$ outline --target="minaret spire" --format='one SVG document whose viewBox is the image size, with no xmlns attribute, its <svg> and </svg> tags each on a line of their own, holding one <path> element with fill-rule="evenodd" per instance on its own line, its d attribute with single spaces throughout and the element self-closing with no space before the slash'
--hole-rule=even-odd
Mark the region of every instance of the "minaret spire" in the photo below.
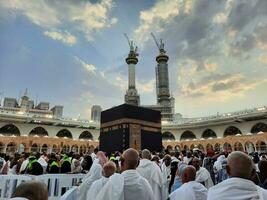
<svg viewBox="0 0 267 200">
<path fill-rule="evenodd" d="M 135 87 L 135 66 L 138 62 L 138 59 L 137 46 L 134 46 L 134 44 L 132 40 L 130 41 L 127 35 L 128 34 L 124 34 L 128 42 L 129 48 L 129 53 L 127 59 L 126 57 L 126 62 L 128 65 L 128 88 L 125 95 L 125 103 L 138 106 L 140 105 L 140 98 Z"/>
</svg>

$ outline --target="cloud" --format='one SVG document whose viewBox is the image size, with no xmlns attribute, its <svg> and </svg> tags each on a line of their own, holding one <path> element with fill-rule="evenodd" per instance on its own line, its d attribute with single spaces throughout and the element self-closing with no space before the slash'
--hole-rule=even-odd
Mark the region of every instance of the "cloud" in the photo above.
<svg viewBox="0 0 267 200">
<path fill-rule="evenodd" d="M 217 24 L 225 24 L 227 22 L 227 18 L 228 18 L 226 14 L 222 12 L 221 12 L 217 14 L 216 14 L 213 19 L 213 22 Z"/>
<path fill-rule="evenodd" d="M 125 91 L 126 81 L 125 77 L 121 76 L 118 74 L 109 74 L 104 71 L 99 70 L 99 68 L 92 64 L 88 63 L 82 59 L 76 56 L 74 56 L 75 61 L 85 70 L 89 73 L 83 73 L 83 75 L 81 79 L 82 84 L 85 91 L 90 92 L 86 95 L 88 96 L 88 94 L 94 95 L 96 99 L 99 98 L 105 98 L 107 94 L 109 94 L 109 98 L 116 98 L 121 95 L 122 95 L 122 91 Z"/>
<path fill-rule="evenodd" d="M 140 94 L 149 93 L 153 93 L 155 90 L 156 84 L 155 79 L 152 79 L 148 81 L 137 81 L 137 86 L 136 84 L 137 89 Z"/>
<path fill-rule="evenodd" d="M 262 63 L 265 63 L 266 65 L 267 61 L 267 54 L 265 55 L 261 55 L 258 57 L 258 61 Z"/>
<path fill-rule="evenodd" d="M 81 64 L 82 67 L 87 71 L 91 73 L 96 74 L 96 68 L 93 64 L 89 64 L 87 63 L 83 60 L 76 56 L 74 56 L 76 61 L 80 64 Z M 103 77 L 102 73 L 101 74 Z"/>
<path fill-rule="evenodd" d="M 45 31 L 44 34 L 45 35 L 49 37 L 54 40 L 58 40 L 63 42 L 64 43 L 70 45 L 72 45 L 76 43 L 76 37 L 72 35 L 68 32 L 66 31 L 62 33 L 63 32 L 51 31 Z"/>
<path fill-rule="evenodd" d="M 16 13 L 17 17 L 24 16 L 30 21 L 34 24 L 43 28 L 47 32 L 52 32 L 55 30 L 60 30 L 62 35 L 64 29 L 71 34 L 76 33 L 82 33 L 85 37 L 89 41 L 93 40 L 96 34 L 101 30 L 105 28 L 108 28 L 117 23 L 117 18 L 112 17 L 110 13 L 114 5 L 113 0 L 101 0 L 95 3 L 91 3 L 90 1 L 85 1 L 81 0 L 75 1 L 67 0 L 63 2 L 59 1 L 33 0 L 24 1 L 18 0 L 14 0 L 10 1 L 0 0 L 1 11 L 4 11 Z M 60 39 L 58 40 L 64 42 L 64 40 Z M 52 34 L 44 34 L 49 36 Z"/>
<path fill-rule="evenodd" d="M 175 16 L 179 15 L 179 1 L 177 0 L 160 0 L 162 1 L 157 1 L 154 6 L 147 10 L 141 11 L 139 16 L 140 20 L 140 25 L 136 28 L 134 32 L 137 43 L 141 45 L 142 44 L 147 41 L 150 37 L 150 32 L 159 32 L 163 31 L 164 26 L 166 26 L 171 23 Z"/>
<path fill-rule="evenodd" d="M 207 76 L 206 76 L 199 80 L 195 82 L 190 82 L 189 84 L 182 87 L 182 95 L 186 98 L 205 97 L 205 101 L 214 101 L 216 96 L 216 101 L 224 101 L 232 99 L 233 97 L 240 96 L 244 95 L 244 93 L 250 90 L 255 89 L 255 87 L 263 83 L 267 83 L 267 79 L 258 80 L 256 79 L 247 79 L 244 75 L 240 74 L 212 74 Z"/>
</svg>

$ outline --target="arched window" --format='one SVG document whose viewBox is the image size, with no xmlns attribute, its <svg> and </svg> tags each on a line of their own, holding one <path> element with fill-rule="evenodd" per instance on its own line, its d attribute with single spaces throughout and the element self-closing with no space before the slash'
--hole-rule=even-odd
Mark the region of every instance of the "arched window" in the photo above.
<svg viewBox="0 0 267 200">
<path fill-rule="evenodd" d="M 178 145 L 176 145 L 175 148 L 176 151 L 181 151 L 181 147 Z"/>
<path fill-rule="evenodd" d="M 48 132 L 46 131 L 47 130 L 42 127 L 36 127 L 30 131 L 29 135 L 33 135 L 32 136 L 36 135 L 41 136 L 48 136 Z"/>
<path fill-rule="evenodd" d="M 256 148 L 258 152 L 265 152 L 267 150 L 267 146 L 265 142 L 261 141 L 258 141 L 256 144 Z"/>
<path fill-rule="evenodd" d="M 204 146 L 201 144 L 200 144 L 197 146 L 199 150 L 204 151 Z"/>
<path fill-rule="evenodd" d="M 26 144 L 22 143 L 20 145 L 19 143 L 18 149 L 18 153 L 21 154 L 23 152 L 25 152 Z"/>
<path fill-rule="evenodd" d="M 167 131 L 163 133 L 162 136 L 162 140 L 175 140 L 175 139 L 174 135 L 170 132 Z"/>
<path fill-rule="evenodd" d="M 47 152 L 48 151 L 48 147 L 47 144 L 43 144 L 42 147 L 41 151 L 43 152 Z"/>
<path fill-rule="evenodd" d="M 193 144 L 190 146 L 190 149 L 191 151 L 198 146 Z"/>
<path fill-rule="evenodd" d="M 52 148 L 52 152 L 54 153 L 58 152 L 59 148 L 58 149 L 57 145 L 54 144 Z"/>
<path fill-rule="evenodd" d="M 207 129 L 203 132 L 202 137 L 202 138 L 206 139 L 211 138 L 217 138 L 217 137 L 216 133 L 212 130 L 211 129 Z"/>
<path fill-rule="evenodd" d="M 37 144 L 35 143 L 33 144 L 32 144 L 31 148 L 31 152 L 39 152 L 39 148 Z"/>
<path fill-rule="evenodd" d="M 251 130 L 251 133 L 256 134 L 257 134 L 257 133 L 262 131 L 263 132 L 267 132 L 267 124 L 263 123 L 258 123 L 254 125 Z"/>
<path fill-rule="evenodd" d="M 84 131 L 80 134 L 79 139 L 92 140 L 93 140 L 93 138 L 92 134 L 88 131 Z"/>
<path fill-rule="evenodd" d="M 221 145 L 218 143 L 217 142 L 214 146 L 214 150 L 216 151 L 220 151 L 221 149 Z"/>
<path fill-rule="evenodd" d="M 13 135 L 20 136 L 20 132 L 17 126 L 16 126 L 12 124 L 7 124 L 9 125 L 6 125 L 0 128 L 0 134 L 7 135 Z"/>
<path fill-rule="evenodd" d="M 211 144 L 207 144 L 206 146 L 206 150 L 213 150 L 213 146 Z"/>
<path fill-rule="evenodd" d="M 184 145 L 183 149 L 186 151 L 190 150 L 188 149 L 190 148 L 186 145 Z"/>
<path fill-rule="evenodd" d="M 71 149 L 72 152 L 78 153 L 78 145 L 73 145 Z"/>
<path fill-rule="evenodd" d="M 182 134 L 180 139 L 181 141 L 184 140 L 191 139 L 195 139 L 196 138 L 195 134 L 191 131 L 184 131 L 186 132 L 182 132 L 184 133 Z"/>
<path fill-rule="evenodd" d="M 245 145 L 245 150 L 249 153 L 251 153 L 255 151 L 255 148 L 253 143 L 251 142 L 246 142 Z"/>
<path fill-rule="evenodd" d="M 238 134 L 242 134 L 242 133 L 237 127 L 233 126 L 229 126 L 224 132 L 224 137 Z"/>
<path fill-rule="evenodd" d="M 236 142 L 234 145 L 234 150 L 237 151 L 243 151 L 244 150 L 243 146 L 240 142 Z"/>
<path fill-rule="evenodd" d="M 223 146 L 223 149 L 226 151 L 232 151 L 232 148 L 230 144 L 229 143 L 225 143 Z"/>
<path fill-rule="evenodd" d="M 8 144 L 7 147 L 6 152 L 7 154 L 11 153 L 15 153 L 16 149 L 16 144 L 12 142 Z"/>
<path fill-rule="evenodd" d="M 80 152 L 78 153 L 85 153 L 86 151 L 86 147 L 87 146 L 84 145 L 80 146 Z"/>
<path fill-rule="evenodd" d="M 71 132 L 66 129 L 63 129 L 59 131 L 56 135 L 58 137 L 63 137 L 72 138 L 72 136 Z"/>
<path fill-rule="evenodd" d="M 0 142 L 0 153 L 4 153 L 5 147 L 4 143 Z"/>
</svg>

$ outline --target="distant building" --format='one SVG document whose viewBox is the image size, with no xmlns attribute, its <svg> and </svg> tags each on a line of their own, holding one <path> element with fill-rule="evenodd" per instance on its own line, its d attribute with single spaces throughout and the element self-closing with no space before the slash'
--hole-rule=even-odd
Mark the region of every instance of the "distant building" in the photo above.
<svg viewBox="0 0 267 200">
<path fill-rule="evenodd" d="M 63 114 L 63 106 L 55 105 L 57 106 L 55 106 L 50 110 L 53 112 L 53 116 L 58 117 L 56 118 L 61 118 Z"/>
<path fill-rule="evenodd" d="M 37 105 L 35 107 L 34 102 L 34 101 L 29 98 L 28 94 L 28 90 L 26 89 L 23 95 L 19 100 L 19 101 L 15 98 L 5 97 L 4 100 L 3 105 L 0 109 L 2 111 L 11 111 L 15 113 L 20 113 L 18 114 L 26 113 L 31 114 L 37 117 L 47 117 L 51 118 L 55 117 L 57 118 L 61 118 L 63 114 L 63 106 L 58 105 L 53 107 L 50 111 L 49 108 L 49 102 L 41 102 Z"/>
<path fill-rule="evenodd" d="M 91 109 L 91 120 L 94 121 L 99 122 L 100 121 L 102 109 L 101 106 L 97 105 L 93 105 Z"/>
<path fill-rule="evenodd" d="M 3 106 L 6 107 L 14 108 L 12 107 L 18 107 L 18 103 L 16 99 L 17 98 L 11 98 L 5 97 L 7 98 L 4 98 Z"/>
<path fill-rule="evenodd" d="M 35 109 L 42 110 L 49 110 L 49 103 L 47 102 L 40 102 L 35 108 Z"/>
</svg>

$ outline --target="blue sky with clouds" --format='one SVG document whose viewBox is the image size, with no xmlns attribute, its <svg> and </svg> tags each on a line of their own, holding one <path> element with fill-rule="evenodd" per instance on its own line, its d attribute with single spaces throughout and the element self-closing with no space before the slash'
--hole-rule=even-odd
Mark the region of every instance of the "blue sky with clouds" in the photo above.
<svg viewBox="0 0 267 200">
<path fill-rule="evenodd" d="M 98 1 L 80 0 L 75 1 L 69 0 L 62 1 L 48 0 L 12 0 L 8 1 L 0 0 L 0 92 L 3 96 L 18 97 L 20 92 L 28 88 L 31 98 L 51 102 L 51 105 L 59 104 L 64 105 L 64 114 L 68 116 L 89 118 L 91 105 L 100 104 L 104 109 L 122 103 L 127 86 L 127 67 L 125 60 L 128 50 L 127 43 L 123 35 L 126 31 L 139 47 L 139 62 L 136 68 L 137 88 L 140 95 L 142 104 L 152 104 L 156 103 L 155 88 L 155 58 L 158 52 L 149 32 L 154 32 L 158 38 L 163 38 L 169 59 L 170 88 L 176 100 L 176 112 L 180 112 L 185 116 L 204 116 L 221 112 L 226 112 L 266 105 L 267 89 L 267 0 L 245 0 L 241 1 L 233 0 L 136 0 L 132 1 L 122 0 L 102 0 Z"/>
</svg>

